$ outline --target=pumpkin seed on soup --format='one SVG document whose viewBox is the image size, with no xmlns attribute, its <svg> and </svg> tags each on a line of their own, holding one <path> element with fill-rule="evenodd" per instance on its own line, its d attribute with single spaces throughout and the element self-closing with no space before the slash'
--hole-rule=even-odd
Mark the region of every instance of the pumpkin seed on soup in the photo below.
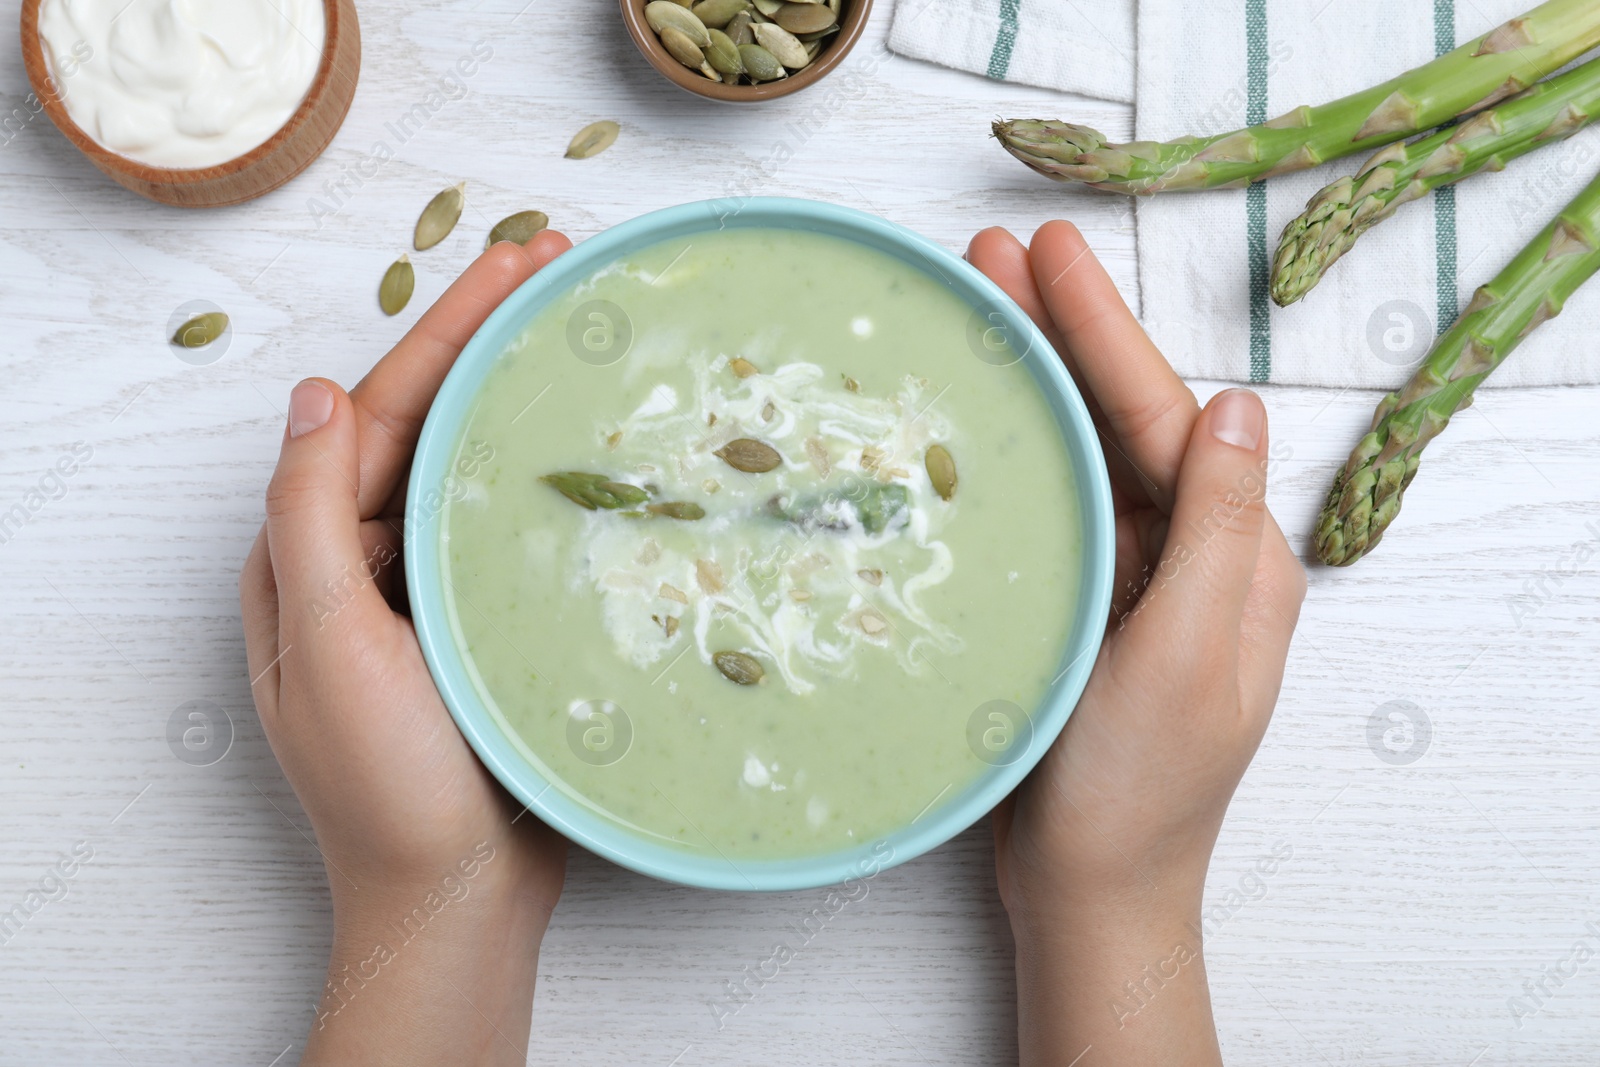
<svg viewBox="0 0 1600 1067">
<path fill-rule="evenodd" d="M 741 652 L 731 651 L 724 651 L 713 654 L 713 663 L 723 676 L 740 685 L 749 686 L 759 684 L 764 676 L 764 670 L 758 661 L 753 657 Z"/>
<path fill-rule="evenodd" d="M 947 449 L 937 443 L 928 447 L 925 457 L 925 468 L 935 492 L 945 501 L 951 500 L 957 485 L 957 473 L 953 459 Z"/>
<path fill-rule="evenodd" d="M 740 438 L 729 442 L 714 453 L 732 468 L 748 473 L 765 473 L 778 467 L 782 461 L 781 455 L 770 444 L 751 438 Z"/>
<path fill-rule="evenodd" d="M 702 559 L 696 559 L 696 578 L 697 584 L 707 595 L 713 595 L 721 591 L 724 587 L 724 576 L 720 565 L 713 561 Z"/>
</svg>

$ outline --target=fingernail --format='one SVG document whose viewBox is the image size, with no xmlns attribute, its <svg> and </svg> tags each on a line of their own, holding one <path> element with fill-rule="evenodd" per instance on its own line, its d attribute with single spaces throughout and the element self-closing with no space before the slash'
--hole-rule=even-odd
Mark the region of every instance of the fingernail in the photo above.
<svg viewBox="0 0 1600 1067">
<path fill-rule="evenodd" d="M 291 438 L 298 437 L 321 427 L 327 423 L 333 412 L 335 401 L 330 391 L 320 383 L 310 379 L 300 382 L 292 391 L 289 406 L 289 430 Z"/>
<path fill-rule="evenodd" d="M 1225 443 L 1254 451 L 1258 446 L 1265 426 L 1265 411 L 1258 396 L 1248 390 L 1230 389 L 1219 395 L 1211 404 L 1210 426 L 1213 436 Z"/>
</svg>

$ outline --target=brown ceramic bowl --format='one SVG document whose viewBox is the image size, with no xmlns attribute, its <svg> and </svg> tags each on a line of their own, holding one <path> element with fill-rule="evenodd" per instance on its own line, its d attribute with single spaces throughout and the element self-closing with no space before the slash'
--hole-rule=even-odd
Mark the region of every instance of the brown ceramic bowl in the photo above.
<svg viewBox="0 0 1600 1067">
<path fill-rule="evenodd" d="M 32 90 L 53 123 L 92 163 L 118 183 L 152 200 L 181 207 L 215 207 L 239 203 L 262 195 L 289 181 L 316 159 L 332 140 L 350 107 L 360 69 L 360 34 L 353 0 L 325 0 L 326 40 L 321 64 L 304 101 L 284 126 L 267 141 L 239 157 L 219 165 L 192 169 L 161 168 L 137 162 L 104 149 L 74 123 L 54 86 L 37 29 L 40 0 L 23 0 L 21 7 L 21 42 L 25 68 Z"/>
<path fill-rule="evenodd" d="M 872 7 L 872 0 L 843 0 L 840 31 L 827 40 L 814 61 L 806 67 L 780 80 L 752 85 L 728 85 L 713 81 L 680 63 L 669 54 L 645 19 L 644 8 L 647 0 L 620 0 L 623 19 L 635 44 L 651 65 L 667 79 L 686 91 L 714 100 L 741 103 L 775 99 L 797 92 L 817 82 L 837 66 L 856 44 L 865 26 Z"/>
</svg>

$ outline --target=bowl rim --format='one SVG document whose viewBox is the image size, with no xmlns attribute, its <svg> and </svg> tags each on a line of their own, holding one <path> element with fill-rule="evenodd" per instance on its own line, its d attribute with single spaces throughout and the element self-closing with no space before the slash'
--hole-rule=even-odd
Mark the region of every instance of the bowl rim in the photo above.
<svg viewBox="0 0 1600 1067">
<path fill-rule="evenodd" d="M 1017 786 L 1060 733 L 1084 689 L 1103 637 L 1110 604 L 1115 554 L 1114 517 L 1107 469 L 1092 419 L 1066 368 L 1035 324 L 1000 288 L 957 255 L 903 227 L 855 209 L 809 200 L 763 197 L 697 202 L 650 212 L 610 228 L 560 256 L 508 296 L 467 343 L 439 389 L 420 434 L 408 482 L 404 562 L 414 628 L 434 681 L 460 730 L 487 768 L 527 809 L 583 847 L 632 870 L 666 881 L 709 889 L 774 891 L 813 888 L 866 877 L 938 847 L 977 821 Z M 728 226 L 789 229 L 830 234 L 871 246 L 941 279 L 979 312 L 1001 315 L 1012 336 L 1026 341 L 1026 362 L 1057 419 L 1079 489 L 1083 548 L 1078 603 L 1061 661 L 1064 667 L 1030 718 L 1033 729 L 1025 750 L 1010 762 L 981 772 L 956 796 L 895 831 L 836 852 L 796 859 L 737 861 L 709 857 L 649 841 L 595 812 L 543 775 L 522 740 L 501 727 L 478 691 L 453 635 L 444 589 L 439 538 L 447 502 L 444 487 L 458 457 L 457 447 L 487 374 L 533 316 L 596 269 L 662 241 Z"/>
<path fill-rule="evenodd" d="M 107 170 L 150 185 L 182 186 L 215 181 L 242 173 L 275 154 L 322 104 L 335 74 L 355 78 L 356 74 L 335 70 L 340 34 L 356 32 L 355 26 L 345 26 L 347 0 L 322 0 L 325 14 L 325 35 L 317 71 L 301 102 L 286 121 L 268 139 L 244 153 L 222 163 L 192 168 L 171 168 L 145 163 L 103 147 L 73 120 L 65 103 L 64 93 L 58 92 L 38 28 L 39 10 L 45 0 L 22 0 L 20 15 L 20 40 L 26 76 L 31 90 L 49 118 L 68 140 L 102 170 Z"/>
<path fill-rule="evenodd" d="M 781 98 L 800 91 L 820 80 L 840 64 L 853 49 L 863 33 L 872 8 L 873 0 L 845 0 L 838 34 L 819 54 L 818 58 L 806 67 L 780 80 L 749 86 L 731 86 L 710 80 L 686 67 L 668 54 L 645 20 L 644 8 L 648 0 L 620 0 L 620 7 L 629 35 L 640 52 L 655 69 L 679 88 L 704 98 L 726 103 L 753 103 Z"/>
</svg>

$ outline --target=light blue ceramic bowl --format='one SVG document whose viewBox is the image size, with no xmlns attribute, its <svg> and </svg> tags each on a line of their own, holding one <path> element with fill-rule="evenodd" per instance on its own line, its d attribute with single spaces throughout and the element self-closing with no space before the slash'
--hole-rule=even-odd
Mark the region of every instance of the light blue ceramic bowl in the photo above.
<svg viewBox="0 0 1600 1067">
<path fill-rule="evenodd" d="M 1073 383 L 1042 334 L 1003 292 L 964 260 L 907 229 L 852 209 L 794 198 L 742 198 L 690 204 L 646 214 L 589 239 L 553 262 L 504 301 L 470 341 L 441 387 L 420 437 L 409 484 L 405 558 L 410 604 L 418 638 L 436 684 L 462 733 L 487 767 L 520 802 L 568 838 L 625 867 L 672 882 L 725 890 L 789 890 L 829 885 L 867 876 L 926 852 L 973 824 L 1012 791 L 1057 737 L 1083 691 L 1102 637 L 1110 599 L 1114 556 L 1114 519 L 1105 464 L 1090 417 Z M 1069 449 L 1082 500 L 1084 543 L 1081 593 L 1070 639 L 1062 653 L 1060 675 L 1002 762 L 904 828 L 847 850 L 795 860 L 737 861 L 680 850 L 617 825 L 547 778 L 520 738 L 509 737 L 476 688 L 452 634 L 441 573 L 440 540 L 444 492 L 458 443 L 485 377 L 504 350 L 549 302 L 603 266 L 662 241 L 728 227 L 787 228 L 829 234 L 881 250 L 939 279 L 977 311 L 968 339 L 980 344 L 985 331 L 1003 331 L 1049 400 Z"/>
</svg>

